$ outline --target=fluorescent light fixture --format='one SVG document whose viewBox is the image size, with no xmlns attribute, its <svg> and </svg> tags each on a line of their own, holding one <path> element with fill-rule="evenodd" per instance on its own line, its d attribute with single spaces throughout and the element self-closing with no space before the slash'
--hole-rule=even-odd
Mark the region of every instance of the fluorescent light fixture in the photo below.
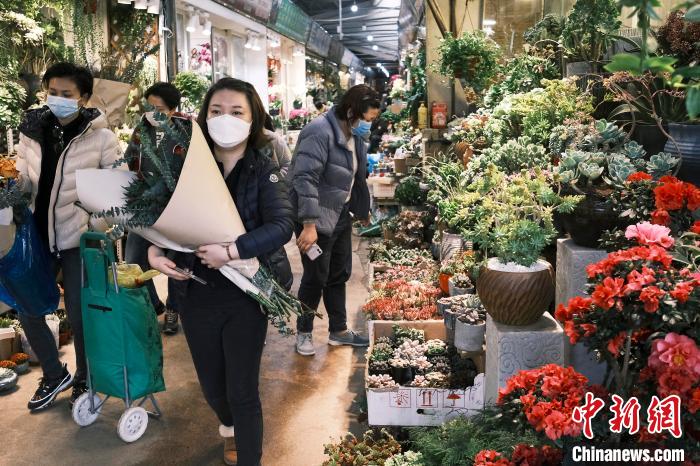
<svg viewBox="0 0 700 466">
<path fill-rule="evenodd" d="M 147 9 L 147 0 L 135 0 L 134 3 L 134 8 L 137 9 L 143 10 Z"/>
<path fill-rule="evenodd" d="M 118 4 L 131 4 L 132 2 L 132 0 L 118 0 Z"/>
<path fill-rule="evenodd" d="M 353 4 L 350 9 L 351 9 L 352 12 L 355 13 L 358 11 L 358 6 L 357 6 L 355 1 L 353 1 Z"/>
<path fill-rule="evenodd" d="M 370 42 L 372 42 L 374 39 L 373 34 L 372 36 L 371 34 L 367 36 L 367 40 Z"/>
<path fill-rule="evenodd" d="M 375 43 L 372 47 L 372 48 L 374 51 L 378 50 L 378 47 Z"/>
<path fill-rule="evenodd" d="M 367 30 L 367 26 L 366 25 L 362 25 L 362 31 L 366 31 Z"/>
<path fill-rule="evenodd" d="M 496 25 L 496 21 L 492 19 L 484 19 L 483 21 L 483 25 L 486 26 L 494 26 Z"/>
<path fill-rule="evenodd" d="M 160 0 L 148 0 L 147 12 L 150 14 L 159 14 L 160 12 Z"/>
</svg>

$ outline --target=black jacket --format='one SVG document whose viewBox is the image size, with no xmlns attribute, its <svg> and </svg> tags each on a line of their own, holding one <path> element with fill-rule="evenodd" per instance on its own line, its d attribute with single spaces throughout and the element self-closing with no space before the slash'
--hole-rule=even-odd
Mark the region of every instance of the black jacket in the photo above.
<svg viewBox="0 0 700 466">
<path fill-rule="evenodd" d="M 258 258 L 263 265 L 269 267 L 279 283 L 289 289 L 293 278 L 290 265 L 283 246 L 290 240 L 293 230 L 292 208 L 289 200 L 286 186 L 275 163 L 259 151 L 249 147 L 244 156 L 238 163 L 242 165 L 235 196 L 237 208 L 247 233 L 240 236 L 235 242 L 241 259 Z M 171 251 L 168 255 L 180 267 L 192 270 L 197 259 L 195 255 Z M 189 281 L 175 281 L 175 299 L 180 300 L 186 295 Z"/>
</svg>

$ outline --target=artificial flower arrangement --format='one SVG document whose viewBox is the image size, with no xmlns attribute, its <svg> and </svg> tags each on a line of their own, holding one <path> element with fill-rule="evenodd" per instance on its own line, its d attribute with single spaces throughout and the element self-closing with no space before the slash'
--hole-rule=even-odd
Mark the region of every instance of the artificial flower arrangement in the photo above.
<svg viewBox="0 0 700 466">
<path fill-rule="evenodd" d="M 422 330 L 393 325 L 392 336 L 377 338 L 368 355 L 368 372 L 367 387 L 373 389 L 395 389 L 401 386 L 441 388 L 464 388 L 472 385 L 477 374 L 476 366 L 471 359 L 463 359 L 452 347 L 448 347 L 444 341 L 437 339 L 426 340 Z"/>
<path fill-rule="evenodd" d="M 433 285 L 404 279 L 388 281 L 381 281 L 375 282 L 369 300 L 362 308 L 368 319 L 375 320 L 429 320 L 437 317 L 437 307 L 436 303 L 437 297 L 441 294 L 441 290 Z"/>
<path fill-rule="evenodd" d="M 700 421 L 700 350 L 698 346 L 700 322 L 700 273 L 696 267 L 699 252 L 697 235 L 690 233 L 689 241 L 676 243 L 667 227 L 645 223 L 627 227 L 627 237 L 636 241 L 639 245 L 610 253 L 604 260 L 587 266 L 589 297 L 574 297 L 567 304 L 558 306 L 555 316 L 564 326 L 565 333 L 573 343 L 580 342 L 608 363 L 611 373 L 611 392 L 624 397 L 635 396 L 643 406 L 647 406 L 653 395 L 661 396 L 678 395 L 684 407 L 681 424 L 686 428 L 697 431 Z M 691 448 L 694 435 L 686 435 L 679 439 L 666 438 L 665 444 Z M 674 259 L 674 252 L 677 256 L 692 257 L 690 263 Z"/>
</svg>

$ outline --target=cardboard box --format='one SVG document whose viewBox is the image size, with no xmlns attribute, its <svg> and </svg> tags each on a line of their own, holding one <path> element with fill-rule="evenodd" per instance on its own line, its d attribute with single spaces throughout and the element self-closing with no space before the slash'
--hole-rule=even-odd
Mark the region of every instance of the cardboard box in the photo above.
<svg viewBox="0 0 700 466">
<path fill-rule="evenodd" d="M 474 386 L 461 390 L 403 387 L 393 390 L 366 389 L 368 408 L 368 423 L 373 426 L 438 426 L 450 419 L 459 416 L 468 416 L 476 414 L 484 408 L 484 390 L 483 355 L 472 358 L 482 372 L 475 377 Z M 394 324 L 425 330 L 426 339 L 440 339 L 445 340 L 446 336 L 443 321 L 434 319 L 433 321 L 373 321 L 369 323 L 371 336 L 368 354 L 372 351 L 375 339 L 384 336 L 391 336 Z M 365 367 L 365 380 L 368 375 L 368 366 Z"/>
<path fill-rule="evenodd" d="M 14 328 L 0 328 L 0 360 L 8 359 L 16 350 L 16 337 Z"/>
</svg>

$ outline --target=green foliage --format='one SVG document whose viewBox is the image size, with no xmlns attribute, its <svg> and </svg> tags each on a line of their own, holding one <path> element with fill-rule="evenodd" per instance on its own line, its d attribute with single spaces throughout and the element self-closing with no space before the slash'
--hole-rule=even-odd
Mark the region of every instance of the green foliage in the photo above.
<svg viewBox="0 0 700 466">
<path fill-rule="evenodd" d="M 440 57 L 434 68 L 437 72 L 449 78 L 461 78 L 466 87 L 471 87 L 475 92 L 480 93 L 490 85 L 498 70 L 498 61 L 501 56 L 501 52 L 497 44 L 481 31 L 465 32 L 462 36 L 455 38 L 449 33 L 441 40 L 438 50 Z"/>
<path fill-rule="evenodd" d="M 615 0 L 577 0 L 565 22 L 561 37 L 561 42 L 573 61 L 585 61 L 598 63 L 615 38 L 611 35 L 620 28 L 621 23 L 619 19 L 620 11 Z"/>
<path fill-rule="evenodd" d="M 405 65 L 409 72 L 412 80 L 411 87 L 407 94 L 406 99 L 408 103 L 408 109 L 412 118 L 417 118 L 417 112 L 421 103 L 426 101 L 427 93 L 426 58 L 425 44 L 423 42 L 418 50 L 413 54 L 409 54 L 406 58 Z"/>
<path fill-rule="evenodd" d="M 494 165 L 501 171 L 507 174 L 515 174 L 523 169 L 534 168 L 545 168 L 549 165 L 551 161 L 546 149 L 542 146 L 538 144 L 533 144 L 529 138 L 525 137 L 508 140 L 504 145 L 495 145 L 482 151 L 482 153 L 472 158 L 467 166 L 466 175 L 469 180 L 474 180 L 479 176 L 487 169 L 489 165 Z"/>
<path fill-rule="evenodd" d="M 177 74 L 173 83 L 180 92 L 182 93 L 183 99 L 182 107 L 188 111 L 198 111 L 202 104 L 203 99 L 209 87 L 209 83 L 207 79 L 196 73 L 189 71 L 185 71 Z"/>
<path fill-rule="evenodd" d="M 448 197 L 460 184 L 463 179 L 463 167 L 462 163 L 453 160 L 449 154 L 440 153 L 433 158 L 426 159 L 423 169 L 423 179 L 430 189 L 428 193 L 427 201 L 433 205 L 437 205 L 439 201 Z"/>
<path fill-rule="evenodd" d="M 401 446 L 386 430 L 382 429 L 379 433 L 368 431 L 364 434 L 362 439 L 357 439 L 354 435 L 349 434 L 338 443 L 324 445 L 324 453 L 329 457 L 321 466 L 383 466 L 386 460 L 395 455 L 401 453 Z"/>
<path fill-rule="evenodd" d="M 504 263 L 511 262 L 528 267 L 537 260 L 542 251 L 556 235 L 552 217 L 555 210 L 565 213 L 571 212 L 582 197 L 578 196 L 561 196 L 550 187 L 550 181 L 542 170 L 524 171 L 516 175 L 508 176 L 498 170 L 495 166 L 491 165 L 486 171 L 464 190 L 438 203 L 440 216 L 454 231 L 458 231 L 466 240 L 474 242 L 486 255 L 496 256 Z"/>
<path fill-rule="evenodd" d="M 21 121 L 23 108 L 26 97 L 26 90 L 16 81 L 17 77 L 0 69 L 0 129 L 9 128 L 17 128 Z"/>
<path fill-rule="evenodd" d="M 555 80 L 542 79 L 543 88 L 538 88 L 528 92 L 506 96 L 500 104 L 493 109 L 493 119 L 501 120 L 506 127 L 500 130 L 503 134 L 505 129 L 508 136 L 516 137 L 521 135 L 529 137 L 533 143 L 544 145 L 548 143 L 553 128 L 562 124 L 569 119 L 575 118 L 586 119 L 593 111 L 591 98 L 582 94 L 574 81 L 569 79 Z"/>
<path fill-rule="evenodd" d="M 541 54 L 521 53 L 508 60 L 502 67 L 503 79 L 496 83 L 489 89 L 484 98 L 485 107 L 492 108 L 500 102 L 505 95 L 528 92 L 536 88 L 540 87 L 543 79 L 557 79 L 561 77 L 559 68 L 554 61 L 554 57 L 552 53 Z"/>
<path fill-rule="evenodd" d="M 589 123 L 577 122 L 568 122 L 568 124 L 558 126 L 553 129 L 549 141 L 549 148 L 551 153 L 556 154 L 560 154 L 569 149 L 581 150 L 591 152 L 612 152 L 620 150 L 625 144 L 627 140 L 627 134 L 619 127 L 615 124 L 602 119 L 593 121 Z M 635 145 L 629 145 L 629 150 L 637 153 L 642 150 L 641 146 Z"/>
<path fill-rule="evenodd" d="M 409 430 L 412 445 L 410 449 L 422 453 L 424 466 L 464 466 L 473 464 L 473 460 L 477 453 L 485 449 L 500 451 L 509 451 L 518 443 L 536 444 L 540 443 L 533 430 L 515 425 L 508 429 L 500 426 L 493 422 L 485 415 L 478 415 L 470 418 L 464 417 L 457 417 L 439 427 L 431 428 L 414 428 Z"/>
<path fill-rule="evenodd" d="M 396 188 L 394 198 L 403 205 L 408 206 L 419 206 L 424 205 L 427 199 L 427 191 L 423 191 L 420 187 L 419 182 L 421 181 L 415 176 L 409 176 L 402 179 Z"/>
<path fill-rule="evenodd" d="M 541 41 L 558 41 L 561 35 L 564 25 L 564 19 L 554 14 L 547 14 L 533 26 L 525 31 L 523 35 L 524 41 L 529 44 L 534 45 Z"/>
</svg>

